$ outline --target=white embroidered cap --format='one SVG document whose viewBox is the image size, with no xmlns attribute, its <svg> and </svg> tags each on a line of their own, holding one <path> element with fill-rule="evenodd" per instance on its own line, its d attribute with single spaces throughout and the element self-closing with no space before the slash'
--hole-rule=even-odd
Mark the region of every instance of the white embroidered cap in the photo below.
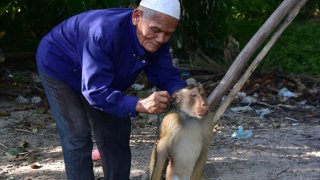
<svg viewBox="0 0 320 180">
<path fill-rule="evenodd" d="M 179 0 L 142 0 L 140 3 L 141 6 L 157 11 L 175 18 L 179 20 L 180 18 L 180 4 Z"/>
</svg>

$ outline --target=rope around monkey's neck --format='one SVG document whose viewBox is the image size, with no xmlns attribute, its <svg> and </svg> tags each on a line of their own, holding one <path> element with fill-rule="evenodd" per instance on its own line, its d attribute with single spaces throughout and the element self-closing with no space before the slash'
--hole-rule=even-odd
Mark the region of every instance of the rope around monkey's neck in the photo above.
<svg viewBox="0 0 320 180">
<path fill-rule="evenodd" d="M 156 129 L 156 141 L 155 141 L 157 145 L 157 141 L 159 140 L 160 132 L 160 127 L 161 123 L 160 114 L 157 114 Z"/>
</svg>

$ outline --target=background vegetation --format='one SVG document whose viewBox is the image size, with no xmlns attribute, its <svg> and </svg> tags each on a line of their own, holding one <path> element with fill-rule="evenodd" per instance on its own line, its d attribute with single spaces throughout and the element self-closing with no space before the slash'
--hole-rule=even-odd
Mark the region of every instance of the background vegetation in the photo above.
<svg viewBox="0 0 320 180">
<path fill-rule="evenodd" d="M 283 0 L 181 0 L 182 8 L 182 19 L 179 27 L 171 40 L 171 44 L 174 51 L 174 55 L 183 61 L 183 63 L 193 67 L 211 70 L 217 72 L 224 72 L 232 62 L 240 51 L 264 22 Z M 43 35 L 47 33 L 53 27 L 66 18 L 75 14 L 92 9 L 115 7 L 134 7 L 138 2 L 131 0 L 17 0 L 1 0 L 0 5 L 0 48 L 7 53 L 27 51 L 35 52 L 38 43 Z M 320 23 L 319 0 L 309 0 L 308 4 L 285 32 L 267 56 L 260 67 L 260 71 L 265 71 L 280 70 L 285 72 L 319 74 L 320 72 Z"/>
</svg>

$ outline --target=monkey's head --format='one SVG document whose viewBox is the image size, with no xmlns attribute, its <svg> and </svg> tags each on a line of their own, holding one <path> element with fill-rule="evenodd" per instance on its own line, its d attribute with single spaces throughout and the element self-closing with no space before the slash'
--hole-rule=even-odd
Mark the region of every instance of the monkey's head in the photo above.
<svg viewBox="0 0 320 180">
<path fill-rule="evenodd" d="M 179 109 L 188 115 L 196 118 L 201 119 L 205 117 L 208 114 L 209 110 L 208 104 L 206 96 L 205 90 L 194 85 L 189 85 L 186 87 L 181 89 L 174 94 L 175 102 L 177 106 L 178 110 Z"/>
</svg>

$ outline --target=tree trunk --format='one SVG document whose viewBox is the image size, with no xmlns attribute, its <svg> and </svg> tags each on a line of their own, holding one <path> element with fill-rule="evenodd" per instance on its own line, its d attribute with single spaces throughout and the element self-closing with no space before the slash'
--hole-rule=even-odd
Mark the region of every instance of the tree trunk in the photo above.
<svg viewBox="0 0 320 180">
<path fill-rule="evenodd" d="M 274 12 L 257 32 L 251 39 L 237 57 L 236 59 L 229 69 L 224 77 L 220 82 L 213 92 L 209 95 L 208 100 L 210 107 L 210 111 L 214 111 L 216 107 L 219 103 L 221 99 L 227 92 L 235 83 L 239 79 L 239 75 L 243 70 L 243 69 L 249 60 L 256 51 L 261 45 L 265 41 L 278 25 L 287 15 L 297 3 L 300 0 L 284 0 Z"/>
<path fill-rule="evenodd" d="M 223 103 L 218 109 L 215 114 L 213 120 L 214 124 L 216 124 L 232 101 L 237 93 L 238 93 L 248 79 L 260 63 L 271 48 L 279 38 L 286 28 L 287 28 L 297 15 L 302 7 L 305 5 L 308 0 L 301 0 L 293 9 L 284 21 L 271 38 L 255 59 L 248 68 L 244 74 L 239 81 L 235 84 L 233 88 L 226 98 Z"/>
</svg>

